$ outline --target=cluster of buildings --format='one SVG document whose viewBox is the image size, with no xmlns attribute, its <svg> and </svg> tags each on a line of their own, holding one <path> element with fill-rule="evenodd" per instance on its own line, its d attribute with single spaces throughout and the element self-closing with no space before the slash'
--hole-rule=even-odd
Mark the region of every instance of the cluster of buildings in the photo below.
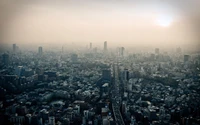
<svg viewBox="0 0 200 125">
<path fill-rule="evenodd" d="M 175 124 L 179 125 L 195 125 L 200 124 L 200 85 L 200 57 L 198 53 L 183 55 L 182 50 L 178 47 L 176 53 L 161 53 L 158 47 L 154 53 L 125 53 L 125 47 L 118 47 L 113 53 L 107 47 L 107 43 L 105 40 L 103 52 L 92 51 L 92 42 L 88 50 L 77 52 L 62 52 L 44 51 L 43 47 L 39 47 L 37 52 L 19 52 L 17 45 L 13 44 L 13 51 L 8 53 L 1 54 L 0 73 L 0 120 L 3 124 L 14 125 L 114 125 L 121 123 L 128 125 L 171 125 Z M 124 120 L 118 121 L 116 115 L 120 115 Z M 120 113 L 116 109 L 117 114 L 112 110 L 116 107 L 119 107 Z M 117 65 L 116 69 L 112 68 L 114 64 Z M 117 78 L 120 81 L 116 83 Z M 116 77 L 116 70 L 118 75 Z"/>
</svg>

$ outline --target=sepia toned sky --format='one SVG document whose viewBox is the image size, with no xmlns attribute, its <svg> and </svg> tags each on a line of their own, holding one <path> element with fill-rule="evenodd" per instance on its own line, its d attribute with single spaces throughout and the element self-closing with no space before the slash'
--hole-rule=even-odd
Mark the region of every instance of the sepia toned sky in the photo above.
<svg viewBox="0 0 200 125">
<path fill-rule="evenodd" d="M 33 44 L 37 45 L 48 44 L 55 44 L 60 45 L 72 43 L 84 45 L 92 41 L 93 46 L 103 44 L 103 41 L 108 41 L 108 46 L 144 46 L 142 45 L 155 47 L 159 46 L 178 47 L 180 46 L 194 48 L 198 49 L 200 44 L 200 0 L 56 0 L 35 0 L 31 1 L 27 0 L 0 0 L 0 43 L 5 44 Z"/>
</svg>

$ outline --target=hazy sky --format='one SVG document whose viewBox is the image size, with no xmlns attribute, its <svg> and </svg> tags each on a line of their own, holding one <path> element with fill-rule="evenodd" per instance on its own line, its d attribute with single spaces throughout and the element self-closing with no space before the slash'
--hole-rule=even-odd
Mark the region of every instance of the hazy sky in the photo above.
<svg viewBox="0 0 200 125">
<path fill-rule="evenodd" d="M 40 45 L 49 43 L 50 44 L 58 44 L 60 45 L 73 43 L 86 45 L 87 43 L 92 42 L 94 47 L 104 43 L 104 41 L 108 41 L 108 45 L 123 46 L 136 46 L 140 45 L 151 46 L 187 46 L 193 46 L 197 48 L 200 44 L 200 0 L 55 0 L 0 0 L 0 43 L 7 43 L 11 44 L 14 43 L 20 44 L 35 44 Z"/>
</svg>

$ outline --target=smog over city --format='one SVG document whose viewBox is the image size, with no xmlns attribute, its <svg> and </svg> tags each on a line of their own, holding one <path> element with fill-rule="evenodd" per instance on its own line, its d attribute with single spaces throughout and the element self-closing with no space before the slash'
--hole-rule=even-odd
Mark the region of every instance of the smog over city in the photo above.
<svg viewBox="0 0 200 125">
<path fill-rule="evenodd" d="M 200 0 L 56 0 L 0 0 L 0 124 L 5 125 L 200 125 Z"/>
</svg>

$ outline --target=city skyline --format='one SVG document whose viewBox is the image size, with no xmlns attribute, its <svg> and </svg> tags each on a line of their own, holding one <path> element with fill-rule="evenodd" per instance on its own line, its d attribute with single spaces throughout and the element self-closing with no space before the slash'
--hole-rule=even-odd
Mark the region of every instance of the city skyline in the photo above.
<svg viewBox="0 0 200 125">
<path fill-rule="evenodd" d="M 17 2 L 11 1 L 9 2 L 5 1 L 1 1 L 0 24 L 1 28 L 0 33 L 0 45 L 11 44 L 15 43 L 22 46 L 33 45 L 42 46 L 46 44 L 62 46 L 64 44 L 70 45 L 72 43 L 77 45 L 79 44 L 83 46 L 90 42 L 92 42 L 94 46 L 101 46 L 102 41 L 108 41 L 110 47 L 115 46 L 126 46 L 124 47 L 136 46 L 167 47 L 169 48 L 173 46 L 198 50 L 200 41 L 199 35 L 199 25 L 200 13 L 197 8 L 200 4 L 199 0 L 193 0 L 189 1 L 185 0 L 179 1 L 175 1 L 169 0 L 164 2 L 160 2 L 156 0 L 152 0 L 148 2 L 144 1 L 109 1 L 92 1 L 88 0 L 84 1 L 60 1 L 56 2 L 50 1 L 33 1 L 29 2 L 22 0 Z"/>
</svg>

